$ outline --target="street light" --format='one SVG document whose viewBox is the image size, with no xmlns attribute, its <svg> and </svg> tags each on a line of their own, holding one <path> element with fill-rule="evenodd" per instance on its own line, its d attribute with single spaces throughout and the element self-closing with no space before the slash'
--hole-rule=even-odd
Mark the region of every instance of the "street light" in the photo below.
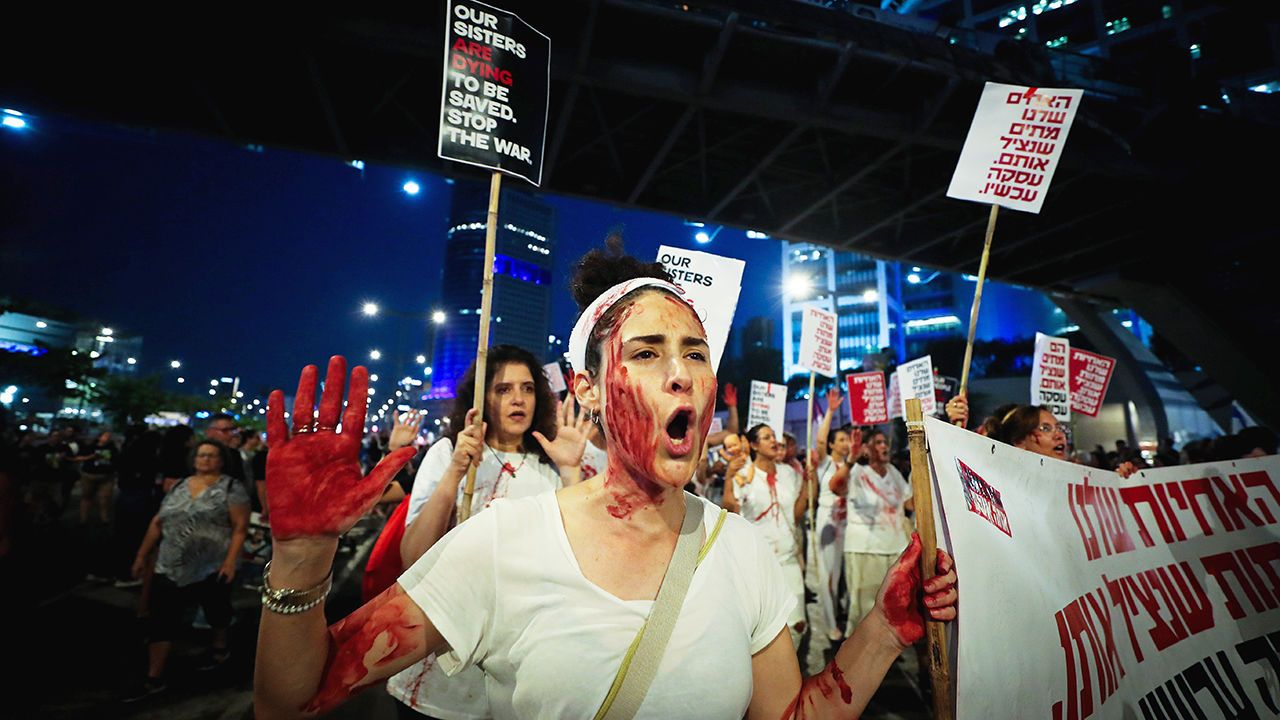
<svg viewBox="0 0 1280 720">
<path fill-rule="evenodd" d="M 369 356 L 371 360 L 380 360 L 382 356 L 381 352 L 376 349 L 370 350 Z"/>
<path fill-rule="evenodd" d="M 373 302 L 365 302 L 362 307 L 362 312 L 365 316 L 372 317 L 377 315 L 379 311 L 379 306 Z"/>
<path fill-rule="evenodd" d="M 402 188 L 405 193 L 411 196 L 415 196 L 420 192 L 421 188 L 419 184 L 416 181 L 410 180 L 405 182 Z"/>
<path fill-rule="evenodd" d="M 181 362 L 177 360 L 172 360 L 170 363 L 170 367 L 173 369 L 179 369 L 181 366 Z"/>
<path fill-rule="evenodd" d="M 106 327 L 101 328 L 101 334 L 105 336 L 112 336 L 113 332 L 112 328 Z"/>
<path fill-rule="evenodd" d="M 787 280 L 785 290 L 794 299 L 799 299 L 803 298 L 809 294 L 812 288 L 812 282 L 810 276 L 803 274 L 792 274 Z"/>
<path fill-rule="evenodd" d="M 441 310 L 437 310 L 432 313 L 431 319 L 434 324 L 440 325 L 446 322 L 447 316 L 445 312 Z"/>
<path fill-rule="evenodd" d="M 419 364 L 426 364 L 426 359 L 425 355 L 420 354 L 416 356 L 415 361 Z"/>
</svg>

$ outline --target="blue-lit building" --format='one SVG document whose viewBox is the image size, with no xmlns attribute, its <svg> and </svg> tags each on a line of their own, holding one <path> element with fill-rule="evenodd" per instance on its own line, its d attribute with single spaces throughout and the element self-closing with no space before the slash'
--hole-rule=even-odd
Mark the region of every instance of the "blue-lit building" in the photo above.
<svg viewBox="0 0 1280 720">
<path fill-rule="evenodd" d="M 503 189 L 500 200 L 495 253 L 493 297 L 489 345 L 510 344 L 521 346 L 538 355 L 547 347 L 556 220 L 553 207 L 521 191 Z M 478 339 L 488 199 L 488 187 L 477 184 L 460 182 L 454 185 L 442 270 L 441 306 L 448 318 L 437 332 L 434 348 L 432 387 L 427 396 L 432 399 L 453 398 L 456 384 L 475 358 Z"/>
<path fill-rule="evenodd" d="M 934 271 L 909 264 L 886 261 L 806 243 L 782 243 L 784 290 L 783 322 L 784 380 L 805 372 L 797 364 L 804 307 L 815 306 L 837 313 L 838 369 L 848 372 L 861 366 L 866 356 L 886 354 L 899 363 L 927 354 L 931 343 L 966 336 L 976 278 L 970 275 Z M 1032 337 L 1038 331 L 1056 335 L 1068 330 L 1066 319 L 1050 300 L 1040 292 L 988 281 L 984 289 L 983 304 L 975 339 L 1015 341 Z"/>
</svg>

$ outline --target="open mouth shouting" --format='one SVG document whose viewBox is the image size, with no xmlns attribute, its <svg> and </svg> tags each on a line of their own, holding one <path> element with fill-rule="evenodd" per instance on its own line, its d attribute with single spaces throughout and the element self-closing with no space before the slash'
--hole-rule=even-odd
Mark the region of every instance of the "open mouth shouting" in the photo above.
<svg viewBox="0 0 1280 720">
<path fill-rule="evenodd" d="M 693 424 L 694 420 L 694 409 L 690 406 L 685 405 L 675 409 L 669 417 L 665 426 L 664 441 L 667 452 L 671 457 L 683 457 L 692 451 L 694 444 Z"/>
</svg>

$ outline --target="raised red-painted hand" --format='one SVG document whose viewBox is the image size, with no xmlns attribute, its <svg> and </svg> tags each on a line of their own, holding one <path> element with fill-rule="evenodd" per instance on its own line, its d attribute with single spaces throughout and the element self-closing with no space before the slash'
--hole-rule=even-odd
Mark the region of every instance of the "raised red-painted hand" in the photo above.
<svg viewBox="0 0 1280 720">
<path fill-rule="evenodd" d="M 905 647 L 919 641 L 924 634 L 923 608 L 934 620 L 947 621 L 956 618 L 956 578 L 952 558 L 940 548 L 937 552 L 936 575 L 923 585 L 919 567 L 921 548 L 919 535 L 913 532 L 910 544 L 887 574 L 878 594 L 876 604 L 888 622 L 898 642 Z"/>
<path fill-rule="evenodd" d="M 412 457 L 416 449 L 411 446 L 390 453 L 364 478 L 358 460 L 367 407 L 368 370 L 358 365 L 352 372 L 347 407 L 343 412 L 342 403 L 346 380 L 346 360 L 334 355 L 329 362 L 325 383 L 317 414 L 313 411 L 318 370 L 310 364 L 301 372 L 292 416 L 293 434 L 285 425 L 282 391 L 272 391 L 268 405 L 268 452 L 266 480 L 273 538 L 282 539 L 307 536 L 338 536 L 349 530 L 377 501 L 396 472 Z M 336 430 L 341 416 L 342 432 Z"/>
<path fill-rule="evenodd" d="M 737 407 L 738 401 L 737 388 L 731 383 L 725 383 L 723 390 L 723 399 L 726 405 L 730 407 Z"/>
</svg>

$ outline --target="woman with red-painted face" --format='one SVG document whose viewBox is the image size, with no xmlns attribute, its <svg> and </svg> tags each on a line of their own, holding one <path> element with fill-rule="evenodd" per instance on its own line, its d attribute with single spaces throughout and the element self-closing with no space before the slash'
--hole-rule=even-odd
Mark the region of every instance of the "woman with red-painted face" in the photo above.
<svg viewBox="0 0 1280 720">
<path fill-rule="evenodd" d="M 714 365 L 701 322 L 660 267 L 595 251 L 581 261 L 573 289 L 583 311 L 570 340 L 576 398 L 600 424 L 608 441 L 607 471 L 553 494 L 500 500 L 441 539 L 394 586 L 328 629 L 322 607 L 338 538 L 377 497 L 406 455 L 393 453 L 361 481 L 356 463 L 359 432 L 336 432 L 346 364 L 334 358 L 317 419 L 288 436 L 279 391 L 273 393 L 269 413 L 272 454 L 268 477 L 276 539 L 271 570 L 266 575 L 256 670 L 255 710 L 260 717 L 294 716 L 326 710 L 430 654 L 450 673 L 480 665 L 494 717 L 592 717 L 601 706 L 664 580 L 683 527 L 700 559 L 676 616 L 675 626 L 635 717 L 857 717 L 901 650 L 923 636 L 923 612 L 944 621 L 955 617 L 955 575 L 946 553 L 937 555 L 938 576 L 923 584 L 918 571 L 920 544 L 914 542 L 887 577 L 877 608 L 842 645 L 832 665 L 804 682 L 786 624 L 795 602 L 767 539 L 749 523 L 683 491 L 701 456 L 717 392 Z M 356 368 L 343 427 L 360 428 L 367 399 L 367 370 Z M 294 417 L 310 420 L 318 372 L 308 367 L 300 382 Z"/>
<path fill-rule="evenodd" d="M 472 501 L 472 515 L 482 512 L 499 498 L 520 498 L 555 490 L 578 481 L 587 427 L 586 413 L 574 414 L 572 399 L 559 409 L 539 362 L 529 351 L 507 344 L 489 348 L 486 364 L 486 393 L 484 419 L 480 427 L 474 425 L 473 397 L 476 367 L 475 362 L 458 382 L 448 432 L 428 450 L 416 474 L 405 520 L 406 526 L 400 549 L 404 569 L 412 566 L 452 525 L 455 507 L 461 502 L 468 467 L 477 466 Z M 480 720 L 491 717 L 482 670 L 474 667 L 449 678 L 434 661 L 424 660 L 387 680 L 387 691 L 399 701 L 400 716 L 411 719 L 426 716 L 448 720 Z"/>
<path fill-rule="evenodd" d="M 749 428 L 746 435 L 749 444 L 751 461 L 734 477 L 734 491 L 742 516 L 759 529 L 780 566 L 786 591 L 794 598 L 787 622 L 793 645 L 798 646 L 806 628 L 804 589 L 797 524 L 803 517 L 808 502 L 801 476 L 788 464 L 780 462 L 786 450 L 770 427 L 762 423 Z"/>
</svg>

